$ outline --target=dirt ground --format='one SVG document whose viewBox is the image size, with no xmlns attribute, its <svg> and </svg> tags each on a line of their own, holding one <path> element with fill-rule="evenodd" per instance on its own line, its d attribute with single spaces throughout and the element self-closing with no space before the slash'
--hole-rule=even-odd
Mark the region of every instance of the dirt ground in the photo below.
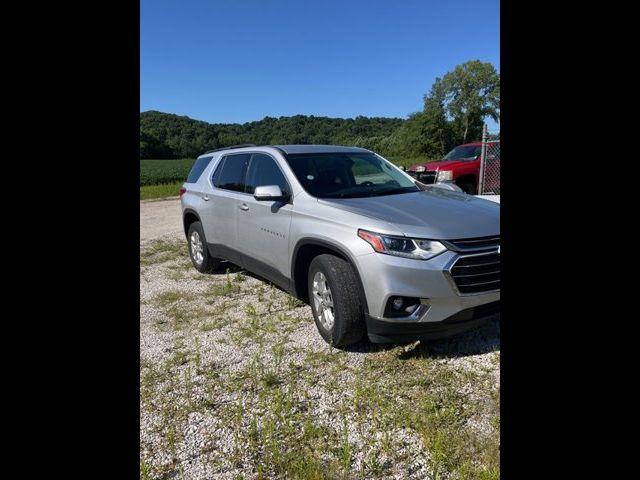
<svg viewBox="0 0 640 480">
<path fill-rule="evenodd" d="M 140 249 L 140 407 L 141 479 L 323 479 L 499 479 L 500 385 L 500 337 L 499 320 L 454 339 L 407 345 L 374 345 L 366 342 L 344 350 L 329 347 L 318 334 L 309 306 L 246 271 L 226 262 L 215 274 L 201 275 L 192 267 L 180 225 L 178 202 L 140 205 L 150 215 L 171 214 L 156 229 L 146 228 Z M 159 233 L 161 227 L 176 232 L 149 238 Z"/>
<path fill-rule="evenodd" d="M 141 241 L 147 241 L 164 235 L 182 231 L 181 218 L 181 208 L 179 199 L 173 199 L 169 200 L 140 201 L 140 237 Z"/>
</svg>

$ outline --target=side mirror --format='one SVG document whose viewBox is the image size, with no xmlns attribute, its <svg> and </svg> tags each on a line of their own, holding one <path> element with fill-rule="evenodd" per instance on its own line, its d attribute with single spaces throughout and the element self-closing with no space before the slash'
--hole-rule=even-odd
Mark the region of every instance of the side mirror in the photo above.
<svg viewBox="0 0 640 480">
<path fill-rule="evenodd" d="M 259 186 L 255 188 L 254 194 L 254 198 L 258 201 L 288 201 L 290 195 L 284 195 L 279 186 L 277 185 L 269 185 L 267 186 Z"/>
</svg>

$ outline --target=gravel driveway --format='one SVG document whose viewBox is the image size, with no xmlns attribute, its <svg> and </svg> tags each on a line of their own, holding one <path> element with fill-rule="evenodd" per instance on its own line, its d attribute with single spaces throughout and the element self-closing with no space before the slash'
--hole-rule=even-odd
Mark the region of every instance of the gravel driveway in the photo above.
<svg viewBox="0 0 640 480">
<path fill-rule="evenodd" d="M 475 331 L 450 340 L 385 346 L 363 343 L 347 350 L 333 349 L 319 337 L 309 307 L 274 286 L 228 263 L 213 274 L 202 275 L 192 268 L 181 228 L 179 200 L 141 203 L 140 292 L 140 457 L 141 479 L 230 479 L 296 478 L 499 479 L 500 328 L 497 320 Z"/>
<path fill-rule="evenodd" d="M 140 201 L 140 237 L 141 241 L 145 241 L 171 233 L 182 232 L 181 207 L 179 199 L 172 199 L 168 200 Z"/>
</svg>

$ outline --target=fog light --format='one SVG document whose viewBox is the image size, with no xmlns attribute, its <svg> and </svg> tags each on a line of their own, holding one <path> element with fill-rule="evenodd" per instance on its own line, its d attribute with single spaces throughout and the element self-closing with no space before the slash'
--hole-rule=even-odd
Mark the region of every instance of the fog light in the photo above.
<svg viewBox="0 0 640 480">
<path fill-rule="evenodd" d="M 422 303 L 421 299 L 416 297 L 394 296 L 390 296 L 385 304 L 384 317 L 391 318 L 401 318 L 410 316 L 416 312 Z"/>
<path fill-rule="evenodd" d="M 417 303 L 407 307 L 405 310 L 406 313 L 410 315 L 414 313 L 417 308 L 418 308 L 420 304 L 418 303 Z"/>
</svg>

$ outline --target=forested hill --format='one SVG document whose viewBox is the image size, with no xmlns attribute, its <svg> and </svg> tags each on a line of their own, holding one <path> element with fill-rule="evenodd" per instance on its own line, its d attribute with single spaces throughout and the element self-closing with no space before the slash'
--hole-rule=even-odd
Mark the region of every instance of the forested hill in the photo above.
<svg viewBox="0 0 640 480">
<path fill-rule="evenodd" d="M 211 124 L 182 116 L 154 111 L 140 112 L 140 159 L 193 158 L 207 150 L 238 144 L 251 143 L 258 145 L 273 144 L 332 144 L 364 147 L 389 157 L 439 159 L 454 147 L 469 141 L 480 140 L 485 119 L 491 118 L 498 123 L 500 116 L 500 77 L 493 64 L 470 59 L 434 81 L 430 91 L 423 97 L 423 108 L 408 115 L 408 119 L 378 117 L 334 118 L 299 115 L 288 117 L 266 117 L 259 121 L 240 124 Z"/>
<path fill-rule="evenodd" d="M 270 144 L 326 144 L 355 145 L 372 148 L 398 130 L 405 121 L 399 118 L 367 117 L 359 116 L 353 119 L 334 118 L 300 115 L 276 118 L 267 116 L 263 120 L 241 124 L 212 124 L 187 117 L 155 111 L 140 112 L 140 158 L 193 158 L 207 150 L 237 144 L 252 143 L 257 145 Z"/>
</svg>

